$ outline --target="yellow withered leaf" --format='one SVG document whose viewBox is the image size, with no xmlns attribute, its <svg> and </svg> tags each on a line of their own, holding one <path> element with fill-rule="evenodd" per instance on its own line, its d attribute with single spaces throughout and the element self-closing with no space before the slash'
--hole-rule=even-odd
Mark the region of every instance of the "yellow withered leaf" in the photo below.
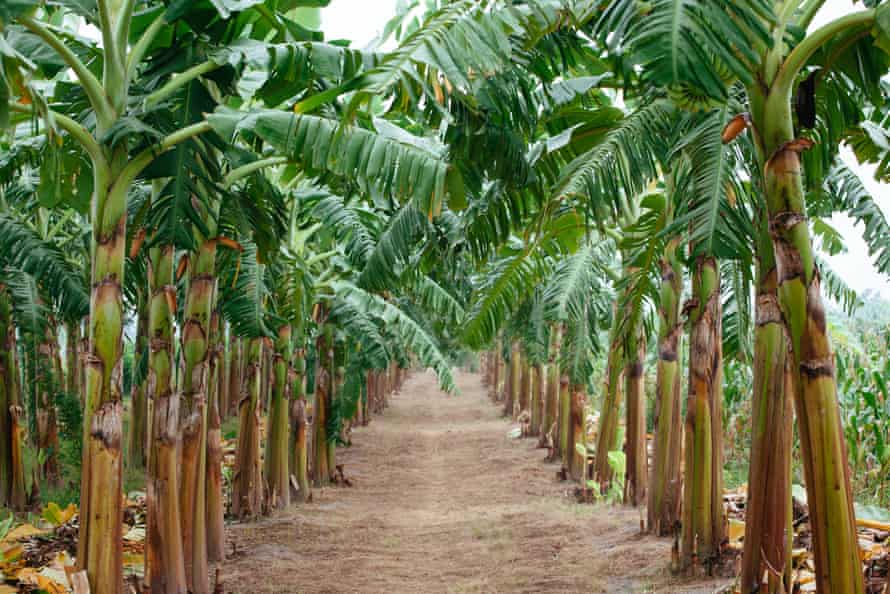
<svg viewBox="0 0 890 594">
<path fill-rule="evenodd" d="M 729 526 L 728 535 L 730 541 L 738 541 L 744 539 L 745 529 L 745 524 L 743 521 L 735 519 L 729 519 Z"/>
<path fill-rule="evenodd" d="M 54 526 L 60 526 L 70 521 L 77 513 L 77 507 L 74 503 L 69 504 L 67 508 L 62 509 L 54 502 L 50 502 L 43 508 L 42 516 L 45 520 Z"/>
</svg>

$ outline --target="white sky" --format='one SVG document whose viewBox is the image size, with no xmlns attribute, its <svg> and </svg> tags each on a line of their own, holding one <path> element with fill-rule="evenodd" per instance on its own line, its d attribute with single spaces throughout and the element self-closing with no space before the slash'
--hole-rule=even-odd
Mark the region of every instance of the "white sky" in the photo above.
<svg viewBox="0 0 890 594">
<path fill-rule="evenodd" d="M 322 11 L 323 27 L 328 39 L 344 38 L 352 40 L 357 47 L 364 47 L 375 37 L 395 12 L 396 0 L 334 0 Z M 853 288 L 861 293 L 867 289 L 879 290 L 884 298 L 890 299 L 890 280 L 873 269 L 866 244 L 861 238 L 862 227 L 854 225 L 851 219 L 845 216 L 836 216 L 831 219 L 832 225 L 845 237 L 848 252 L 827 259 L 832 268 Z M 851 152 L 845 148 L 843 158 L 857 172 L 886 214 L 890 219 L 890 187 L 876 182 L 873 177 L 874 168 L 857 165 Z M 813 25 L 814 27 L 858 9 L 851 0 L 828 0 Z"/>
</svg>

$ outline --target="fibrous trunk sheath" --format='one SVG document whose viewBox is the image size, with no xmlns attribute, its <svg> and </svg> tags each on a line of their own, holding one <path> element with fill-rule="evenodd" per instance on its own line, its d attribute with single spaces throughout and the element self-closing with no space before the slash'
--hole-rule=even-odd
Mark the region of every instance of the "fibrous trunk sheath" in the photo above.
<svg viewBox="0 0 890 594">
<path fill-rule="evenodd" d="M 314 410 L 314 456 L 313 475 L 315 486 L 319 487 L 328 483 L 332 469 L 328 467 L 328 447 L 329 438 L 327 428 L 333 384 L 332 370 L 333 360 L 333 335 L 331 325 L 326 325 L 323 332 L 318 341 L 319 363 L 315 378 L 315 388 L 316 400 Z M 382 411 L 385 394 L 379 392 L 379 405 Z M 381 378 L 385 386 L 384 378 L 389 374 L 384 373 Z"/>
<path fill-rule="evenodd" d="M 23 411 L 18 400 L 18 390 L 16 356 L 16 334 L 12 319 L 12 307 L 6 286 L 0 283 L 0 507 L 7 507 L 16 510 L 24 509 L 26 502 L 24 479 L 24 468 L 22 462 L 22 429 L 20 421 Z"/>
<path fill-rule="evenodd" d="M 53 484 L 58 484 L 61 477 L 58 459 L 59 439 L 57 419 L 54 396 L 61 387 L 61 366 L 55 320 L 50 315 L 45 322 L 42 339 L 37 349 L 39 360 L 34 378 L 38 394 L 36 414 L 38 441 L 38 450 L 42 459 L 40 466 L 41 476 Z"/>
<path fill-rule="evenodd" d="M 529 435 L 534 436 L 538 436 L 541 432 L 541 428 L 543 412 L 543 404 L 544 384 L 545 378 L 543 366 L 539 363 L 535 363 L 532 367 L 531 372 L 531 379 L 530 426 Z"/>
<path fill-rule="evenodd" d="M 619 333 L 620 322 L 619 317 L 615 315 L 610 333 L 610 348 L 607 359 L 607 365 L 604 383 L 605 392 L 600 413 L 594 464 L 594 479 L 600 483 L 601 491 L 605 492 L 612 480 L 612 469 L 609 463 L 609 452 L 613 451 L 617 445 L 619 415 L 622 395 L 621 380 L 623 361 L 623 351 Z"/>
<path fill-rule="evenodd" d="M 790 101 L 780 90 L 774 96 L 768 96 L 763 114 L 755 114 L 755 123 L 763 135 L 763 166 L 770 232 L 775 253 L 779 304 L 786 324 L 791 346 L 792 383 L 804 466 L 810 522 L 812 530 L 817 591 L 838 594 L 860 594 L 865 591 L 856 530 L 848 460 L 837 395 L 833 356 L 829 340 L 820 279 L 806 214 L 800 155 L 801 143 L 795 143 Z"/>
<path fill-rule="evenodd" d="M 291 458 L 290 465 L 291 471 L 297 485 L 296 500 L 301 501 L 307 501 L 310 495 L 310 490 L 308 474 L 307 411 L 303 384 L 306 366 L 304 349 L 297 349 L 294 359 L 295 375 L 292 384 L 292 405 Z M 373 372 L 368 372 L 368 400 L 371 396 L 371 380 Z"/>
<path fill-rule="evenodd" d="M 676 256 L 676 247 L 671 245 L 666 250 L 661 263 L 661 286 L 658 310 L 659 320 L 658 364 L 656 374 L 656 401 L 654 449 L 648 496 L 648 529 L 660 537 L 673 534 L 680 520 L 681 486 L 680 468 L 682 427 L 681 416 L 681 376 L 679 362 L 679 344 L 682 328 L 680 321 L 680 298 L 682 290 L 682 268 Z"/>
<path fill-rule="evenodd" d="M 121 404 L 124 311 L 122 286 L 125 260 L 127 188 L 114 185 L 127 159 L 126 147 L 113 151 L 111 172 L 94 169 L 94 192 L 92 198 L 92 259 L 89 349 L 85 364 L 86 387 L 84 413 L 84 437 L 80 500 L 80 525 L 77 560 L 78 567 L 86 571 L 92 592 L 119 592 L 122 586 L 122 425 L 123 409 Z"/>
<path fill-rule="evenodd" d="M 146 533 L 146 579 L 152 592 L 163 594 L 183 594 L 187 589 L 182 546 L 181 517 L 179 505 L 179 471 L 178 452 L 180 440 L 179 427 L 180 400 L 178 392 L 173 389 L 173 332 L 176 291 L 173 278 L 173 245 L 150 248 L 148 265 L 149 287 L 149 324 L 148 397 L 153 400 L 150 451 L 148 459 Z"/>
<path fill-rule="evenodd" d="M 645 395 L 643 366 L 645 357 L 645 339 L 641 330 L 633 342 L 632 348 L 635 352 L 628 353 L 628 359 L 625 369 L 626 395 L 626 467 L 625 502 L 633 506 L 642 505 L 646 495 L 648 468 Z"/>
<path fill-rule="evenodd" d="M 279 328 L 275 342 L 272 363 L 273 379 L 266 440 L 265 475 L 270 508 L 287 507 L 290 503 L 290 495 L 288 461 L 289 397 L 289 362 L 291 358 L 291 329 L 289 325 L 284 325 Z"/>
<path fill-rule="evenodd" d="M 521 358 L 519 342 L 514 340 L 512 347 L 509 368 L 509 390 L 507 391 L 504 406 L 504 416 L 515 418 L 516 414 L 515 409 L 520 397 L 521 385 Z"/>
<path fill-rule="evenodd" d="M 206 533 L 208 562 L 220 562 L 225 558 L 224 547 L 225 542 L 224 519 L 224 498 L 222 480 L 223 451 L 221 425 L 221 392 L 223 385 L 221 364 L 224 360 L 223 335 L 220 328 L 219 311 L 214 303 L 210 327 L 209 384 L 207 425 L 206 474 Z"/>
<path fill-rule="evenodd" d="M 187 581 L 192 592 L 202 593 L 210 591 L 207 549 L 207 425 L 211 344 L 211 320 L 216 289 L 215 262 L 217 248 L 216 239 L 202 241 L 191 263 L 181 336 L 182 364 L 181 382 L 183 398 L 180 418 L 182 430 L 180 505 L 182 517 L 185 562 Z"/>
<path fill-rule="evenodd" d="M 552 339 L 548 354 L 548 363 L 546 368 L 547 376 L 544 409 L 542 423 L 542 433 L 549 437 L 553 450 L 552 457 L 560 455 L 557 427 L 557 420 L 559 412 L 559 390 L 560 374 L 559 365 L 561 330 L 559 326 L 554 326 L 551 333 Z M 542 444 L 546 446 L 546 440 L 542 440 Z"/>
<path fill-rule="evenodd" d="M 264 342 L 262 338 L 252 338 L 247 347 L 244 377 L 244 388 L 241 392 L 241 399 L 239 403 L 239 427 L 232 492 L 232 514 L 239 518 L 253 517 L 260 513 L 262 501 L 262 482 L 260 463 L 260 410 L 259 406 L 261 377 L 261 361 Z"/>
<path fill-rule="evenodd" d="M 571 427 L 572 395 L 570 389 L 570 384 L 568 374 L 562 374 L 560 377 L 559 390 L 559 416 L 558 420 L 559 430 L 559 447 L 563 468 L 568 472 L 571 468 L 571 461 L 574 454 L 574 445 L 571 440 Z"/>
<path fill-rule="evenodd" d="M 769 253 L 761 262 L 760 279 L 757 298 L 753 377 L 754 385 L 751 426 L 752 433 L 741 579 L 743 591 L 761 591 L 764 572 L 770 576 L 767 592 L 772 594 L 791 591 L 791 573 L 792 515 L 791 482 L 792 418 L 790 359 L 786 354 L 787 341 L 777 297 L 773 259 Z M 782 575 L 778 575 L 767 568 L 778 569 Z"/>
<path fill-rule="evenodd" d="M 686 307 L 690 313 L 690 349 L 689 384 L 685 433 L 685 478 L 686 482 L 683 508 L 681 562 L 686 569 L 697 561 L 709 567 L 718 557 L 725 530 L 724 523 L 722 482 L 722 351 L 720 277 L 715 258 L 700 256 L 695 260 L 692 284 L 693 295 Z"/>
<path fill-rule="evenodd" d="M 584 384 L 572 384 L 570 396 L 570 413 L 569 434 L 567 438 L 566 448 L 569 455 L 569 463 L 568 467 L 570 475 L 575 479 L 583 482 L 587 480 L 586 464 L 586 454 L 580 453 L 576 447 L 576 443 L 586 450 L 585 421 L 586 392 Z"/>
<path fill-rule="evenodd" d="M 524 413 L 530 416 L 531 384 L 531 371 L 526 353 L 522 349 L 520 352 L 520 387 L 519 392 L 518 407 L 520 414 Z"/>
</svg>

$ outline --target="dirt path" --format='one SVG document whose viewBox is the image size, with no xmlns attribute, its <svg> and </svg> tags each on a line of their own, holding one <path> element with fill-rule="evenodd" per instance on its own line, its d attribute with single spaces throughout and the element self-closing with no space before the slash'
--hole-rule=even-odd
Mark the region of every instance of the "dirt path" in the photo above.
<svg viewBox="0 0 890 594">
<path fill-rule="evenodd" d="M 670 556 L 670 542 L 639 535 L 640 512 L 620 507 L 577 505 L 566 495 L 572 486 L 555 481 L 557 466 L 543 463 L 544 451 L 534 449 L 534 440 L 508 439 L 509 424 L 485 395 L 477 375 L 460 373 L 457 378 L 461 394 L 451 398 L 439 392 L 432 374 L 415 374 L 383 414 L 353 433 L 353 446 L 337 452 L 353 488 L 333 487 L 313 492 L 315 501 L 253 524 L 234 525 L 229 528 L 230 559 L 224 563 L 221 575 L 226 592 L 428 593 L 501 592 L 713 592 L 717 583 L 677 584 L 666 569 Z"/>
</svg>

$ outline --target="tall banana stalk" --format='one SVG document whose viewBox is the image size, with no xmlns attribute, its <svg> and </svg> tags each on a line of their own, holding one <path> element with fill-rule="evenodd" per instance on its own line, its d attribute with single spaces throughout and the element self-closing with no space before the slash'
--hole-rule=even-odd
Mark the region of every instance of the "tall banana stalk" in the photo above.
<svg viewBox="0 0 890 594">
<path fill-rule="evenodd" d="M 38 450 L 42 459 L 40 466 L 41 478 L 57 485 L 60 480 L 60 471 L 58 459 L 59 439 L 57 418 L 54 397 L 61 384 L 61 366 L 55 321 L 50 315 L 43 326 L 41 340 L 37 346 L 36 371 L 33 378 L 37 394 L 36 420 L 38 440 Z"/>
<path fill-rule="evenodd" d="M 548 353 L 548 362 L 546 368 L 547 373 L 545 399 L 542 422 L 542 444 L 545 435 L 551 435 L 553 439 L 553 455 L 558 455 L 558 436 L 555 430 L 559 411 L 559 391 L 560 373 L 559 364 L 561 333 L 561 326 L 553 325 L 551 333 L 551 341 Z"/>
<path fill-rule="evenodd" d="M 227 374 L 228 387 L 227 391 L 228 397 L 225 410 L 223 413 L 225 417 L 231 416 L 233 410 L 237 410 L 243 384 L 242 380 L 243 366 L 243 340 L 237 336 L 230 330 L 229 346 L 228 375 Z"/>
<path fill-rule="evenodd" d="M 743 591 L 761 591 L 763 574 L 771 567 L 779 572 L 769 570 L 769 594 L 791 591 L 792 568 L 791 564 L 792 526 L 791 475 L 792 431 L 791 370 L 784 323 L 778 301 L 775 261 L 771 243 L 764 226 L 758 246 L 758 286 L 753 371 L 752 435 L 741 580 Z"/>
<path fill-rule="evenodd" d="M 545 373 L 544 366 L 539 363 L 533 363 L 531 371 L 530 429 L 529 430 L 529 436 L 538 436 L 541 432 L 543 409 L 543 400 L 545 388 Z"/>
<path fill-rule="evenodd" d="M 585 424 L 586 385 L 577 383 L 570 386 L 570 395 L 569 430 L 566 442 L 566 451 L 568 455 L 568 470 L 571 477 L 582 482 L 587 481 L 586 457 L 577 452 L 576 443 L 586 447 L 584 430 Z"/>
<path fill-rule="evenodd" d="M 504 416 L 508 417 L 515 418 L 515 408 L 520 398 L 521 388 L 522 363 L 521 358 L 521 348 L 518 340 L 514 340 L 512 344 L 509 365 L 509 389 L 506 393 L 504 405 Z"/>
<path fill-rule="evenodd" d="M 345 367 L 341 365 L 336 367 L 333 377 L 333 382 L 329 404 L 329 414 L 333 414 L 334 407 L 337 405 L 337 400 L 343 397 L 341 395 L 343 385 L 345 381 Z M 327 467 L 332 479 L 337 467 L 336 459 L 337 443 L 335 436 L 329 434 L 327 445 Z M 392 382 L 393 390 L 397 390 L 399 373 L 398 367 L 392 367 Z"/>
<path fill-rule="evenodd" d="M 855 523 L 849 466 L 838 401 L 832 349 L 829 341 L 820 277 L 808 223 L 800 154 L 810 143 L 797 139 L 792 112 L 792 96 L 798 77 L 816 51 L 845 35 L 854 40 L 871 32 L 886 39 L 886 4 L 876 8 L 847 14 L 813 31 L 789 52 L 783 43 L 776 43 L 767 54 L 756 79 L 762 83 L 749 86 L 750 118 L 758 152 L 758 165 L 764 176 L 765 204 L 775 257 L 778 304 L 787 327 L 790 350 L 791 385 L 798 422 L 813 543 L 817 590 L 837 594 L 862 594 L 865 590 Z M 801 16 L 807 24 L 822 4 L 818 2 Z M 795 18 L 789 10 L 778 24 L 786 27 L 785 19 Z"/>
<path fill-rule="evenodd" d="M 182 370 L 180 377 L 182 393 L 181 429 L 182 435 L 180 501 L 186 573 L 190 590 L 194 592 L 209 592 L 209 564 L 207 554 L 207 429 L 211 349 L 211 325 L 216 288 L 215 265 L 217 243 L 214 238 L 201 243 L 191 262 L 181 334 Z"/>
<path fill-rule="evenodd" d="M 182 544 L 181 519 L 179 504 L 179 469 L 178 452 L 180 444 L 179 422 L 180 406 L 179 392 L 173 389 L 174 356 L 173 351 L 173 330 L 176 306 L 176 289 L 173 278 L 174 250 L 172 244 L 149 249 L 148 266 L 149 291 L 148 316 L 149 329 L 148 396 L 152 401 L 151 439 L 148 460 L 146 532 L 146 580 L 151 591 L 163 594 L 181 594 L 187 591 Z"/>
<path fill-rule="evenodd" d="M 77 562 L 79 568 L 86 570 L 91 589 L 96 592 L 120 592 L 122 587 L 122 409 L 121 396 L 124 315 L 122 287 L 124 276 L 127 205 L 128 195 L 135 179 L 159 154 L 194 136 L 209 130 L 209 124 L 201 123 L 181 128 L 135 156 L 129 154 L 129 142 L 110 132 L 128 109 L 129 85 L 153 40 L 164 24 L 163 16 L 147 28 L 140 39 L 131 46 L 129 36 L 134 4 L 133 0 L 118 2 L 98 0 L 99 28 L 102 35 L 101 80 L 52 29 L 26 12 L 19 11 L 15 20 L 60 57 L 73 73 L 85 94 L 95 126 L 93 131 L 61 113 L 52 113 L 55 124 L 78 142 L 92 163 L 93 193 L 91 199 L 91 296 L 89 326 L 89 347 L 84 368 L 86 385 L 85 392 L 80 517 Z M 13 102 L 13 110 L 31 112 L 32 105 Z"/>
<path fill-rule="evenodd" d="M 492 379 L 491 384 L 489 387 L 489 394 L 492 400 L 496 402 L 499 399 L 502 370 L 503 366 L 501 358 L 501 342 L 499 338 L 495 342 L 495 347 L 492 356 Z"/>
<path fill-rule="evenodd" d="M 518 409 L 520 413 L 530 414 L 531 390 L 531 371 L 528 356 L 524 349 L 521 349 L 519 362 L 520 372 L 520 376 L 518 402 Z"/>
<path fill-rule="evenodd" d="M 607 358 L 604 385 L 605 390 L 600 413 L 594 464 L 594 479 L 600 483 L 601 490 L 605 491 L 612 478 L 612 469 L 609 463 L 609 452 L 614 450 L 617 445 L 619 415 L 622 395 L 621 384 L 623 362 L 622 347 L 619 334 L 620 320 L 616 312 L 613 318 L 612 327 L 610 331 L 610 344 Z"/>
<path fill-rule="evenodd" d="M 262 502 L 262 480 L 260 464 L 260 412 L 261 368 L 264 340 L 260 338 L 252 338 L 247 347 L 244 375 L 244 386 L 239 404 L 239 428 L 232 491 L 232 514 L 237 518 L 254 517 L 260 513 Z"/>
<path fill-rule="evenodd" d="M 26 503 L 24 476 L 24 467 L 22 463 L 22 428 L 19 424 L 22 412 L 18 396 L 17 368 L 15 359 L 16 351 L 16 336 L 12 318 L 12 306 L 6 287 L 0 282 L 0 507 L 7 507 L 14 510 L 23 510 Z"/>
<path fill-rule="evenodd" d="M 318 343 L 318 367 L 315 378 L 315 391 L 316 397 L 314 411 L 314 462 L 313 469 L 315 486 L 319 487 L 327 484 L 334 469 L 329 467 L 328 449 L 330 436 L 328 437 L 327 424 L 330 413 L 330 404 L 333 388 L 333 327 L 329 324 L 324 324 Z"/>
<path fill-rule="evenodd" d="M 559 407 L 558 422 L 559 450 L 563 468 L 567 472 L 571 471 L 572 460 L 575 454 L 574 449 L 574 445 L 571 440 L 572 434 L 572 394 L 570 388 L 570 380 L 568 374 L 562 369 L 559 384 Z"/>
<path fill-rule="evenodd" d="M 306 366 L 304 349 L 300 348 L 295 350 L 294 361 L 294 377 L 292 383 L 292 405 L 291 454 L 290 465 L 291 473 L 295 478 L 298 488 L 296 497 L 298 501 L 308 501 L 310 494 L 310 489 L 308 471 L 308 430 L 307 407 L 304 385 Z M 372 376 L 373 372 L 369 371 L 366 402 L 370 401 L 372 394 Z"/>
<path fill-rule="evenodd" d="M 684 568 L 691 568 L 697 560 L 708 567 L 717 559 L 724 536 L 722 424 L 722 351 L 720 277 L 717 261 L 713 257 L 699 256 L 695 260 L 692 278 L 692 298 L 685 308 L 689 310 L 690 340 L 689 383 L 685 432 L 685 484 L 682 523 L 681 562 Z"/>
<path fill-rule="evenodd" d="M 224 517 L 225 509 L 222 474 L 223 468 L 223 451 L 221 425 L 221 393 L 224 385 L 223 370 L 220 365 L 224 360 L 224 351 L 223 342 L 225 338 L 220 327 L 220 315 L 218 307 L 214 307 L 211 319 L 210 330 L 211 351 L 209 357 L 209 404 L 207 426 L 206 473 L 206 516 L 208 561 L 212 563 L 223 561 L 225 557 L 224 547 L 225 543 Z"/>
<path fill-rule="evenodd" d="M 681 413 L 681 373 L 679 359 L 679 343 L 683 328 L 680 318 L 680 300 L 682 292 L 682 267 L 677 256 L 677 242 L 669 242 L 660 263 L 661 273 L 660 299 L 658 306 L 659 323 L 658 362 L 656 374 L 656 405 L 654 449 L 648 496 L 648 529 L 660 536 L 672 535 L 680 520 L 681 484 L 680 466 L 682 430 Z"/>
<path fill-rule="evenodd" d="M 630 328 L 630 339 L 628 340 L 625 370 L 626 400 L 626 465 L 625 502 L 634 506 L 640 506 L 645 498 L 647 485 L 648 463 L 646 420 L 646 407 L 644 383 L 644 368 L 646 344 L 641 323 L 638 328 Z"/>
<path fill-rule="evenodd" d="M 289 364 L 292 354 L 291 329 L 290 325 L 283 325 L 278 330 L 274 345 L 272 364 L 273 375 L 271 400 L 269 404 L 268 427 L 266 434 L 265 475 L 270 508 L 287 507 L 290 503 L 290 487 L 288 463 L 289 396 L 290 368 Z"/>
</svg>

